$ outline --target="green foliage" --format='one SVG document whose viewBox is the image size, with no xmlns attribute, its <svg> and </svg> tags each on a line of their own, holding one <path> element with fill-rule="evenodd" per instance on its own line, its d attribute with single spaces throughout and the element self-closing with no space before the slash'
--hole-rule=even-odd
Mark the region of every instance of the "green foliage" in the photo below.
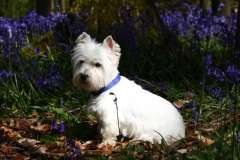
<svg viewBox="0 0 240 160">
<path fill-rule="evenodd" d="M 43 135 L 40 137 L 40 141 L 43 143 L 48 144 L 55 143 L 57 141 L 58 137 L 59 136 L 55 136 L 55 137 L 51 135 Z"/>
<path fill-rule="evenodd" d="M 193 150 L 189 152 L 189 155 L 191 155 L 198 159 L 199 160 L 210 160 L 208 159 L 215 160 L 219 160 L 219 159 L 223 160 L 227 160 L 231 159 L 235 160 L 239 159 L 236 157 L 239 155 L 233 154 L 232 156 L 232 148 L 230 148 L 228 144 L 221 139 L 220 139 L 216 141 L 208 148 L 208 149 L 205 153 L 199 150 Z"/>
</svg>

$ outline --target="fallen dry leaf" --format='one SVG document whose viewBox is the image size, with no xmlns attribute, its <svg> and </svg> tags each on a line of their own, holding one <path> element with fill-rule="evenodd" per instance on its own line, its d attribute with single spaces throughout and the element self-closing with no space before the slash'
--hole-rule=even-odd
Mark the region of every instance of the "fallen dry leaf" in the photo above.
<svg viewBox="0 0 240 160">
<path fill-rule="evenodd" d="M 187 148 L 182 148 L 184 149 L 179 149 L 176 151 L 182 154 L 188 153 L 189 151 L 189 149 Z"/>
<path fill-rule="evenodd" d="M 35 153 L 40 154 L 46 154 L 46 152 L 47 148 L 42 146 L 43 147 L 38 148 L 35 152 Z"/>
<path fill-rule="evenodd" d="M 198 140 L 209 146 L 214 142 L 210 139 L 200 135 L 198 135 L 197 138 Z"/>
<path fill-rule="evenodd" d="M 28 120 L 24 118 L 25 119 L 20 119 L 19 122 L 19 127 L 25 129 L 29 129 L 31 124 Z M 16 126 L 17 126 L 17 125 L 16 124 Z"/>
<path fill-rule="evenodd" d="M 57 140 L 62 141 L 66 140 L 66 136 L 60 136 L 62 137 L 58 137 L 60 138 Z"/>
<path fill-rule="evenodd" d="M 11 151 L 8 147 L 4 145 L 0 150 L 3 154 L 10 155 Z"/>
<path fill-rule="evenodd" d="M 36 122 L 34 126 L 32 125 L 31 124 L 30 128 L 36 131 L 40 131 L 45 132 L 50 130 L 51 129 L 51 125 L 49 124 L 36 124 Z"/>
<path fill-rule="evenodd" d="M 186 97 L 187 100 L 192 100 L 193 96 L 194 98 L 194 93 L 190 92 L 189 92 Z"/>
<path fill-rule="evenodd" d="M 24 154 L 18 153 L 14 156 L 14 160 L 25 160 L 25 156 L 23 155 Z"/>
<path fill-rule="evenodd" d="M 29 147 L 34 145 L 38 143 L 39 143 L 41 142 L 34 139 L 27 139 L 27 138 L 24 140 L 19 140 L 18 142 L 21 146 L 25 147 Z"/>
<path fill-rule="evenodd" d="M 35 109 L 34 111 L 33 109 L 32 114 L 34 116 L 38 115 L 38 113 Z"/>
<path fill-rule="evenodd" d="M 182 108 L 184 106 L 184 102 L 181 100 L 173 102 L 174 106 L 176 106 L 178 108 Z"/>
<path fill-rule="evenodd" d="M 191 142 L 195 140 L 196 139 L 194 134 L 189 134 L 189 136 L 188 134 L 186 138 L 185 138 L 187 142 Z"/>
</svg>

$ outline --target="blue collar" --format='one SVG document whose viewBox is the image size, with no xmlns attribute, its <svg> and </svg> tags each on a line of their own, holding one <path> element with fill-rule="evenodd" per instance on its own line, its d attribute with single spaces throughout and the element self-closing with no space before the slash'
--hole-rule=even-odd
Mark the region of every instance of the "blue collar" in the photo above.
<svg viewBox="0 0 240 160">
<path fill-rule="evenodd" d="M 116 85 L 119 81 L 120 81 L 121 77 L 119 73 L 108 85 L 100 89 L 101 90 L 91 92 L 91 93 L 93 96 L 97 96 L 106 91 L 110 89 Z"/>
</svg>

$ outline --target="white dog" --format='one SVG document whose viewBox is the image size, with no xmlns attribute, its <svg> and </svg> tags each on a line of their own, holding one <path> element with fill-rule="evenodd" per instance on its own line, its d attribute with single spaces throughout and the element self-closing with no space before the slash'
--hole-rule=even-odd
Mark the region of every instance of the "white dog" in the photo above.
<svg viewBox="0 0 240 160">
<path fill-rule="evenodd" d="M 87 34 L 83 32 L 77 39 L 72 57 L 73 71 L 73 83 L 76 87 L 90 91 L 92 95 L 91 96 L 87 106 L 88 111 L 94 115 L 97 119 L 99 132 L 100 132 L 102 140 L 102 145 L 109 144 L 113 146 L 115 145 L 116 136 L 118 136 L 120 131 L 123 136 L 131 138 L 134 140 L 141 140 L 161 143 L 162 136 L 168 144 L 185 137 L 185 128 L 183 120 L 181 116 L 175 107 L 171 103 L 166 100 L 143 89 L 138 85 L 124 77 L 119 75 L 118 67 L 120 56 L 120 46 L 109 36 L 104 39 L 103 43 L 97 43 Z M 114 103 L 116 102 L 115 95 L 117 99 L 117 104 Z"/>
</svg>

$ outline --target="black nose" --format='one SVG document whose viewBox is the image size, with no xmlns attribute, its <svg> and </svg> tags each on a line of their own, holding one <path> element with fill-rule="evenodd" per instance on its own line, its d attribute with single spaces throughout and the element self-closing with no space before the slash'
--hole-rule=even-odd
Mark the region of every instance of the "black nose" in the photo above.
<svg viewBox="0 0 240 160">
<path fill-rule="evenodd" d="M 81 74 L 81 79 L 84 81 L 86 81 L 87 77 L 88 79 L 88 74 Z"/>
</svg>

